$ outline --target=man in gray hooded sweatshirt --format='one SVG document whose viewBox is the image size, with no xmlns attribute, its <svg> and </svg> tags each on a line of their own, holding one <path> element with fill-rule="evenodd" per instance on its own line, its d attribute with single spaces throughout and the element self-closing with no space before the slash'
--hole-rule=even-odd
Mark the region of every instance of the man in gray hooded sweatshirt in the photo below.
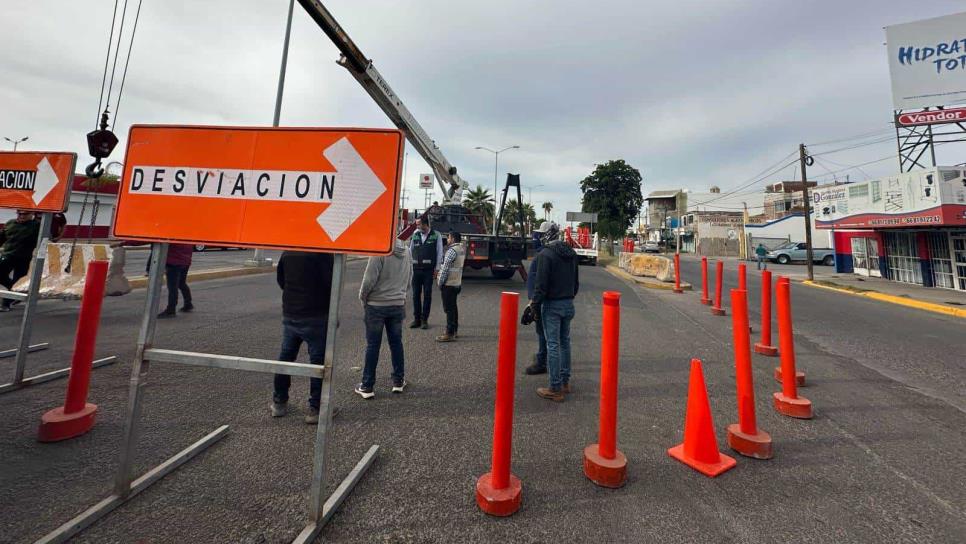
<svg viewBox="0 0 966 544">
<path fill-rule="evenodd" d="M 358 296 L 364 305 L 367 346 L 362 381 L 354 391 L 366 400 L 374 397 L 375 376 L 382 339 L 383 329 L 385 329 L 392 359 L 392 393 L 402 393 L 406 384 L 404 377 L 404 355 L 402 339 L 402 322 L 405 316 L 405 305 L 407 290 L 412 277 L 412 261 L 409 251 L 404 242 L 396 239 L 392 255 L 369 258 L 367 264 Z"/>
</svg>

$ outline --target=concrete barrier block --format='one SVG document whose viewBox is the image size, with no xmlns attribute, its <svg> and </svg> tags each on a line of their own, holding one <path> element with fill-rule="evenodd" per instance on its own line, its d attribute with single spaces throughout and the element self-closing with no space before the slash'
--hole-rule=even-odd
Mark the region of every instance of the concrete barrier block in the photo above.
<svg viewBox="0 0 966 544">
<path fill-rule="evenodd" d="M 131 286 L 124 275 L 125 251 L 123 247 L 112 247 L 107 244 L 77 244 L 71 254 L 71 243 L 48 243 L 46 249 L 46 258 L 39 291 L 40 298 L 80 299 L 84 290 L 85 278 L 88 263 L 93 260 L 105 260 L 109 262 L 109 269 L 106 285 L 105 293 L 114 296 L 126 294 L 131 291 Z M 29 274 L 14 285 L 13 291 L 27 292 L 29 285 Z M 70 272 L 65 270 L 70 262 Z"/>
</svg>

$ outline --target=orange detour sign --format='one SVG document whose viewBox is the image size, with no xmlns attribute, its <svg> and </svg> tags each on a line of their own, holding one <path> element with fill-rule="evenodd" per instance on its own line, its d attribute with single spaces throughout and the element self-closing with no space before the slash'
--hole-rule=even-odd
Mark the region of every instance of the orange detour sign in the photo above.
<svg viewBox="0 0 966 544">
<path fill-rule="evenodd" d="M 62 213 L 66 208 L 77 157 L 76 153 L 58 152 L 0 152 L 0 208 L 13 208 L 41 212 Z"/>
<path fill-rule="evenodd" d="M 368 254 L 391 254 L 396 232 L 404 135 L 399 130 L 377 129 L 297 128 L 262 128 L 138 125 L 131 127 L 113 229 L 115 237 L 145 241 L 189 243 Z"/>
</svg>

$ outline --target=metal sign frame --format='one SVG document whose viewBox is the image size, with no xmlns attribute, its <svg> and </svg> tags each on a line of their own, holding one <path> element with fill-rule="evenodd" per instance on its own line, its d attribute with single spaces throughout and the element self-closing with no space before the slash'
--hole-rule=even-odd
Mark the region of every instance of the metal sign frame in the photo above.
<svg viewBox="0 0 966 544">
<path fill-rule="evenodd" d="M 345 254 L 334 253 L 334 260 L 326 345 L 323 365 L 160 349 L 154 347 L 157 312 L 161 288 L 162 266 L 166 259 L 168 243 L 154 243 L 144 312 L 138 337 L 129 388 L 129 403 L 124 425 L 119 464 L 112 494 L 37 541 L 37 544 L 58 543 L 66 541 L 132 498 L 218 441 L 228 433 L 229 425 L 223 425 L 138 478 L 133 477 L 135 447 L 140 434 L 140 417 L 150 363 L 177 363 L 197 366 L 321 378 L 323 383 L 320 399 L 320 418 L 316 432 L 307 524 L 292 543 L 301 544 L 312 542 L 374 461 L 379 445 L 372 445 L 333 493 L 323 502 L 324 479 L 328 446 L 328 432 L 332 422 L 332 391 L 339 304 L 343 285 Z"/>
<path fill-rule="evenodd" d="M 27 353 L 48 349 L 49 343 L 30 344 L 39 289 L 46 258 L 48 236 L 51 226 L 53 212 L 42 212 L 37 244 L 31 264 L 28 290 L 27 294 L 0 289 L 0 297 L 18 300 L 25 302 L 17 348 L 0 351 L 0 358 L 16 357 L 15 362 L 14 378 L 10 383 L 0 384 L 0 394 L 10 392 L 27 386 L 34 385 L 67 376 L 71 368 L 59 369 L 24 379 Z M 92 366 L 95 368 L 116 362 L 116 357 L 111 356 L 93 361 Z"/>
<path fill-rule="evenodd" d="M 962 121 L 940 122 L 930 124 L 910 125 L 899 124 L 899 117 L 905 114 L 918 112 L 943 111 L 944 107 L 940 106 L 933 108 L 926 108 L 922 110 L 894 110 L 894 115 L 900 172 L 908 172 L 916 168 L 928 168 L 937 166 L 935 146 L 953 143 L 966 143 L 966 122 Z M 928 151 L 929 158 L 924 157 Z"/>
</svg>

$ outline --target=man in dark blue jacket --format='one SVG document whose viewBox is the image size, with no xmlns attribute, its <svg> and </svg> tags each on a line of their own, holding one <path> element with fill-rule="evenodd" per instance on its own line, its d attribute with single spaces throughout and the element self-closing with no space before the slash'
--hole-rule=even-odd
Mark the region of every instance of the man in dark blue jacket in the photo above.
<svg viewBox="0 0 966 544">
<path fill-rule="evenodd" d="M 534 297 L 534 290 L 537 273 L 537 258 L 543 247 L 542 237 L 547 234 L 553 224 L 548 221 L 544 221 L 539 227 L 533 231 L 533 236 L 535 247 L 535 253 L 529 264 L 527 280 L 527 285 L 528 298 L 531 304 Z M 538 342 L 537 352 L 533 358 L 533 363 L 524 370 L 527 375 L 535 375 L 547 373 L 547 351 L 546 340 L 542 324 L 541 322 L 535 322 L 534 327 Z"/>
</svg>

